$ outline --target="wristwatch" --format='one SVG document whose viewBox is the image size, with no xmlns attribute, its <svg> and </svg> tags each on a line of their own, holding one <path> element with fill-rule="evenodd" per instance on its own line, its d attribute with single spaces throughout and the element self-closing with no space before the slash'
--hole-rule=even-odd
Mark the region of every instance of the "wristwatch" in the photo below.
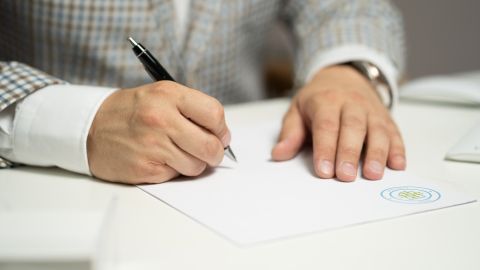
<svg viewBox="0 0 480 270">
<path fill-rule="evenodd" d="M 383 73 L 379 69 L 378 67 L 371 63 L 366 61 L 353 61 L 346 63 L 346 64 L 354 68 L 363 75 L 371 82 L 375 89 L 377 94 L 381 100 L 384 105 L 390 109 L 393 103 L 393 95 L 392 90 L 389 85 Z"/>
</svg>

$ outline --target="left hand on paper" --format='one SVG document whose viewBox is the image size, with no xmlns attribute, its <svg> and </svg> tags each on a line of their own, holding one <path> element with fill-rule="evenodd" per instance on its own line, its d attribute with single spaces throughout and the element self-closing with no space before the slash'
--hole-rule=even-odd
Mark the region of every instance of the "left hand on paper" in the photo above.
<svg viewBox="0 0 480 270">
<path fill-rule="evenodd" d="M 290 107 L 284 118 L 278 142 L 272 150 L 272 159 L 279 161 L 291 159 L 298 153 L 308 136 L 312 136 L 314 171 L 321 178 L 330 178 L 335 177 L 342 181 L 354 181 L 357 176 L 359 161 L 364 153 L 364 159 L 362 171 L 365 178 L 373 180 L 381 179 L 386 166 L 396 170 L 404 170 L 406 166 L 405 149 L 399 130 L 390 115 L 387 109 L 382 103 L 369 81 L 353 68 L 345 65 L 339 65 L 323 69 L 316 74 L 314 78 L 299 91 L 293 99 Z"/>
</svg>

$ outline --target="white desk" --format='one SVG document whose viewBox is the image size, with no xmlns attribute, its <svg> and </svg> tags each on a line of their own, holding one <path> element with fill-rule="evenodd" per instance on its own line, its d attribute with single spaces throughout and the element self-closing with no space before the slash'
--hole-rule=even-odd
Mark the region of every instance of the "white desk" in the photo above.
<svg viewBox="0 0 480 270">
<path fill-rule="evenodd" d="M 480 204 L 476 203 L 422 214 L 288 239 L 248 248 L 239 248 L 160 201 L 148 195 L 136 187 L 102 182 L 56 169 L 22 168 L 0 171 L 0 207 L 18 210 L 45 210 L 91 208 L 113 194 L 117 199 L 116 208 L 105 233 L 103 250 L 108 269 L 329 269 L 480 269 Z M 476 123 L 480 120 L 480 109 L 403 102 L 397 110 L 396 117 L 402 131 L 407 146 L 408 170 L 417 175 L 439 181 L 448 181 L 480 199 L 480 164 L 472 164 L 443 161 L 444 155 L 450 147 Z M 266 102 L 227 107 L 227 121 L 260 121 L 272 115 L 284 114 L 288 103 L 285 99 Z"/>
</svg>

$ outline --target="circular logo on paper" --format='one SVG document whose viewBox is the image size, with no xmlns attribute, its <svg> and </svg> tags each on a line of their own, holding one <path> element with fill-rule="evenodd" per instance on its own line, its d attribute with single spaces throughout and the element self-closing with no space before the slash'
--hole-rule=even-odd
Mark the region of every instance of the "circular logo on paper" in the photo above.
<svg viewBox="0 0 480 270">
<path fill-rule="evenodd" d="M 395 202 L 409 204 L 417 204 L 430 203 L 436 201 L 441 197 L 440 193 L 434 190 L 427 188 L 407 186 L 401 187 L 393 187 L 385 190 L 381 192 L 381 196 L 385 199 Z"/>
</svg>

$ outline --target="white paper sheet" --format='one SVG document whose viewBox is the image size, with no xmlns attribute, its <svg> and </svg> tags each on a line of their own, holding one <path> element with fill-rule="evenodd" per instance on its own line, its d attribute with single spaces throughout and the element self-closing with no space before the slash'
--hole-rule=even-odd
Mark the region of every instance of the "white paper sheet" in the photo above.
<svg viewBox="0 0 480 270">
<path fill-rule="evenodd" d="M 231 146 L 239 160 L 237 164 L 225 159 L 221 166 L 197 178 L 185 178 L 155 185 L 142 185 L 138 187 L 236 243 L 242 245 L 250 244 L 307 233 L 333 229 L 351 225 L 392 218 L 472 202 L 476 199 L 457 191 L 442 183 L 429 181 L 415 177 L 404 172 L 387 171 L 382 181 L 369 181 L 360 178 L 351 183 L 344 183 L 331 179 L 327 180 L 317 178 L 313 174 L 311 151 L 305 150 L 293 160 L 279 163 L 270 161 L 270 151 L 275 142 L 279 128 L 278 124 L 266 123 L 260 126 L 231 128 L 234 135 L 234 140 Z"/>
</svg>

